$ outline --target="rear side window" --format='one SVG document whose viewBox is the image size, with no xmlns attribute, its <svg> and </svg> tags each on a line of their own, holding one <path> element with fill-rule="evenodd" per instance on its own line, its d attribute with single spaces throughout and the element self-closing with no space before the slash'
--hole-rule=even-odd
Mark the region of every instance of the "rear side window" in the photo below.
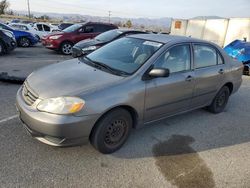
<svg viewBox="0 0 250 188">
<path fill-rule="evenodd" d="M 94 27 L 92 25 L 89 25 L 85 26 L 85 31 L 84 29 L 85 33 L 93 33 L 94 31 Z"/>
<path fill-rule="evenodd" d="M 209 46 L 203 45 L 194 45 L 194 58 L 195 68 L 200 68 L 212 66 L 217 65 L 217 53 L 215 49 Z"/>
<path fill-rule="evenodd" d="M 99 24 L 100 25 L 96 24 L 98 25 L 94 25 L 94 32 L 104 32 L 114 29 L 114 27 L 112 26 L 107 25 L 103 25 Z"/>
<path fill-rule="evenodd" d="M 46 25 L 43 25 L 45 31 L 49 32 L 50 31 L 50 27 Z"/>
</svg>

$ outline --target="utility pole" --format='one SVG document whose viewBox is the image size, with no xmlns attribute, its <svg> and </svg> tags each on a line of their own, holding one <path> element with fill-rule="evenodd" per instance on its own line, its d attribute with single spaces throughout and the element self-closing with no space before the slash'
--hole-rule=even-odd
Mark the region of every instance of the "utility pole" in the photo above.
<svg viewBox="0 0 250 188">
<path fill-rule="evenodd" d="M 109 23 L 110 23 L 111 11 L 107 11 L 109 12 Z"/>
<path fill-rule="evenodd" d="M 28 10 L 29 20 L 31 18 L 30 7 L 30 5 L 29 0 L 27 0 Z"/>
</svg>

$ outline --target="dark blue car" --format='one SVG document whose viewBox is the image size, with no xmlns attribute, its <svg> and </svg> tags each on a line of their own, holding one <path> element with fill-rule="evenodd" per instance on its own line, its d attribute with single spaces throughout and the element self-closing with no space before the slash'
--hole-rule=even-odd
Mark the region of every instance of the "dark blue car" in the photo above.
<svg viewBox="0 0 250 188">
<path fill-rule="evenodd" d="M 240 40 L 235 40 L 224 48 L 224 49 L 228 55 L 235 59 L 236 59 L 244 64 L 244 74 L 246 75 L 250 75 L 250 42 L 248 42 Z"/>
<path fill-rule="evenodd" d="M 12 32 L 13 32 L 14 35 L 17 42 L 18 46 L 24 47 L 28 47 L 36 44 L 37 42 L 38 44 L 38 38 L 32 34 L 28 32 L 20 30 L 17 30 L 6 25 L 2 23 L 0 23 L 0 29 L 3 29 L 8 30 Z"/>
</svg>

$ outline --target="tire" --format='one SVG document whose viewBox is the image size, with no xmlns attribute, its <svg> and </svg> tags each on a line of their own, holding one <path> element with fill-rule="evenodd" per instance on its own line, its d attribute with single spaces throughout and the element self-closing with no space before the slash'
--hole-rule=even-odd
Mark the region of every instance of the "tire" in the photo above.
<svg viewBox="0 0 250 188">
<path fill-rule="evenodd" d="M 5 52 L 5 47 L 3 42 L 1 40 L 0 43 L 0 55 L 3 55 Z"/>
<path fill-rule="evenodd" d="M 207 108 L 208 110 L 209 111 L 215 114 L 221 113 L 223 110 L 224 112 L 224 110 L 226 106 L 230 95 L 230 91 L 228 87 L 227 86 L 223 86 L 220 90 L 216 95 L 214 99 L 213 100 L 212 104 Z"/>
<path fill-rule="evenodd" d="M 23 47 L 27 47 L 31 46 L 31 43 L 29 39 L 25 37 L 23 37 L 19 39 L 18 44 L 19 46 Z"/>
<path fill-rule="evenodd" d="M 121 148 L 122 146 L 126 141 L 130 133 L 132 126 L 132 118 L 130 114 L 127 110 L 121 108 L 121 109 L 112 110 L 102 118 L 101 119 L 96 125 L 93 130 L 90 137 L 90 141 L 93 146 L 100 152 L 104 154 L 109 154 L 114 152 Z"/>
<path fill-rule="evenodd" d="M 70 42 L 63 42 L 61 45 L 60 50 L 62 54 L 67 55 L 71 55 L 72 54 L 72 50 L 73 44 Z"/>
</svg>

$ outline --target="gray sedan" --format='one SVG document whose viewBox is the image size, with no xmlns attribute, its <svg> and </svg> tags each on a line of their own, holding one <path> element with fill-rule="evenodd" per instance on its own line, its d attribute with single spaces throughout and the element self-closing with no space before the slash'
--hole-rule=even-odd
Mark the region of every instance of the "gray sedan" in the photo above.
<svg viewBox="0 0 250 188">
<path fill-rule="evenodd" d="M 122 38 L 107 45 L 84 57 L 48 66 L 32 73 L 19 90 L 17 94 L 16 104 L 19 112 L 20 118 L 28 132 L 35 138 L 44 143 L 55 146 L 70 146 L 84 143 L 88 141 L 98 150 L 103 153 L 111 153 L 119 149 L 126 141 L 132 128 L 138 128 L 165 118 L 199 108 L 206 107 L 211 113 L 219 113 L 223 111 L 231 94 L 235 93 L 241 85 L 243 68 L 242 64 L 232 59 L 219 47 L 212 43 L 196 39 L 183 37 L 151 34 L 142 34 Z"/>
</svg>

